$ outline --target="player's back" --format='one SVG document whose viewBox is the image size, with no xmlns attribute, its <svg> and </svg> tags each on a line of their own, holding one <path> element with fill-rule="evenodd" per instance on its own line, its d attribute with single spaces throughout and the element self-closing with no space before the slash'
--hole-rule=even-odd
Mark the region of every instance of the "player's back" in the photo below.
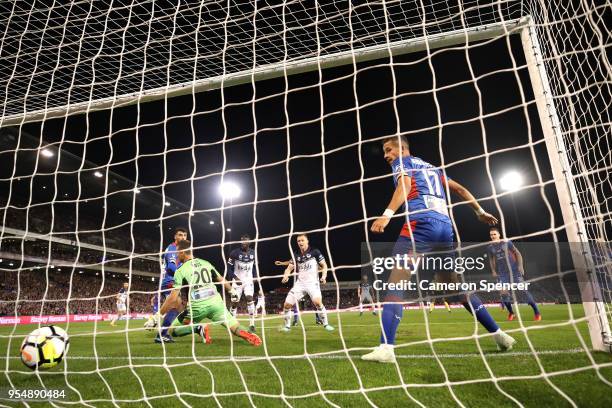
<svg viewBox="0 0 612 408">
<path fill-rule="evenodd" d="M 418 220 L 426 218 L 432 218 L 451 223 L 448 212 L 445 188 L 445 179 L 442 171 L 429 163 L 417 157 L 411 156 L 406 156 L 395 160 L 392 164 L 395 185 L 397 186 L 397 182 L 399 175 L 404 174 L 411 177 L 411 184 L 410 191 L 407 197 L 409 216 L 410 220 Z"/>
</svg>

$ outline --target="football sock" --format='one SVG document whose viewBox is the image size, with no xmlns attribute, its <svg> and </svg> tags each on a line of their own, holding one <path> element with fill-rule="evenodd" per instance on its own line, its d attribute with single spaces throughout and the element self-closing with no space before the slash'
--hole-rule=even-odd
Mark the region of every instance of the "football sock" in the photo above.
<svg viewBox="0 0 612 408">
<path fill-rule="evenodd" d="M 382 331 L 380 340 L 381 344 L 394 344 L 396 332 L 402 317 L 403 313 L 403 308 L 401 304 L 392 303 L 394 304 L 384 304 L 381 318 L 382 324 Z"/>
<path fill-rule="evenodd" d="M 483 325 L 488 332 L 493 333 L 497 331 L 499 327 L 480 300 L 478 296 L 474 295 L 469 295 L 469 303 L 464 301 L 463 305 L 470 313 L 474 313 L 479 323 Z"/>
<path fill-rule="evenodd" d="M 247 304 L 247 309 L 249 316 L 249 326 L 254 326 L 255 324 L 255 307 L 254 302 L 251 302 Z"/>
<path fill-rule="evenodd" d="M 294 314 L 293 309 L 285 309 L 285 327 L 289 328 L 291 326 L 291 322 L 293 315 Z"/>
<path fill-rule="evenodd" d="M 194 326 L 177 326 L 173 327 L 172 333 L 172 337 L 180 337 L 197 332 L 198 325 Z"/>
<path fill-rule="evenodd" d="M 540 314 L 538 307 L 533 297 L 529 291 L 525 291 L 525 297 L 526 295 L 528 305 L 532 307 L 533 310 L 536 315 Z"/>
<path fill-rule="evenodd" d="M 178 314 L 178 310 L 169 310 L 165 315 L 162 324 L 161 336 L 167 336 L 168 334 L 168 329 Z"/>
<path fill-rule="evenodd" d="M 299 316 L 298 308 L 297 305 L 294 305 L 292 309 L 293 315 L 293 324 L 297 324 Z"/>
<path fill-rule="evenodd" d="M 317 308 L 318 312 L 316 315 L 321 322 L 324 326 L 328 325 L 328 319 L 326 309 L 324 305 L 322 305 Z"/>
<path fill-rule="evenodd" d="M 502 301 L 505 307 L 511 315 L 512 314 L 513 314 L 512 300 L 509 294 L 504 294 L 506 295 L 502 295 Z"/>
</svg>

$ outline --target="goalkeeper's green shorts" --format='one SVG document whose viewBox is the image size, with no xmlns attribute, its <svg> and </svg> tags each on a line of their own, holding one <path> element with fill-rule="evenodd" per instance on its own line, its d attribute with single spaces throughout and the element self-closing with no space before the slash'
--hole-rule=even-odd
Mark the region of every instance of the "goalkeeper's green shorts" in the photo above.
<svg viewBox="0 0 612 408">
<path fill-rule="evenodd" d="M 173 322 L 171 326 L 187 325 L 193 323 L 199 323 L 205 319 L 209 320 L 214 324 L 221 324 L 227 327 L 232 327 L 239 324 L 237 320 L 227 309 L 224 302 L 220 296 L 216 296 L 215 298 L 203 301 L 195 302 L 188 304 L 186 308 L 181 312 Z"/>
</svg>

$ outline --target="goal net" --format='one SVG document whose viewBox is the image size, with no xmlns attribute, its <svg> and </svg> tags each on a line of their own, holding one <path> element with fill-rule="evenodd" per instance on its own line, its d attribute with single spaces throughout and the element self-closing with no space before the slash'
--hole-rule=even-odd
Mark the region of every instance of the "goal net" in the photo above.
<svg viewBox="0 0 612 408">
<path fill-rule="evenodd" d="M 3 367 L 0 400 L 11 401 L 7 390 L 41 389 L 66 391 L 53 405 L 140 405 L 297 406 L 314 403 L 333 406 L 468 405 L 484 400 L 522 406 L 534 401 L 576 406 L 609 399 L 612 376 L 610 321 L 612 317 L 612 202 L 610 124 L 609 2 L 516 0 L 342 1 L 134 1 L 73 2 L 1 2 L 0 12 L 0 363 Z M 482 208 L 499 219 L 499 234 L 521 250 L 525 276 L 543 319 L 533 323 L 531 310 L 515 292 L 509 294 L 513 312 L 499 310 L 500 291 L 477 291 L 498 325 L 518 341 L 512 352 L 496 353 L 493 338 L 455 297 L 430 297 L 424 289 L 402 303 L 404 315 L 397 334 L 394 364 L 380 365 L 359 359 L 379 344 L 385 300 L 373 286 L 373 299 L 362 303 L 363 282 L 374 283 L 373 257 L 390 250 L 403 229 L 405 210 L 398 210 L 381 236 L 369 230 L 391 199 L 394 184 L 381 142 L 406 136 L 412 154 L 432 164 L 435 170 L 467 187 Z M 160 304 L 162 258 L 180 226 L 186 229 L 196 257 L 210 261 L 226 278 L 231 274 L 226 260 L 247 233 L 256 259 L 254 301 L 261 286 L 266 301 L 254 324 L 263 346 L 254 349 L 217 324 L 210 325 L 213 342 L 204 346 L 196 335 L 161 344 L 153 342 L 161 327 L 149 332 L 142 326 Z M 316 306 L 299 302 L 295 325 L 285 334 L 284 303 L 295 280 L 281 283 L 285 267 L 274 263 L 297 258 L 300 233 L 326 258 L 327 281 L 319 286 L 333 333 L 315 324 Z M 70 337 L 70 350 L 62 363 L 49 371 L 27 369 L 19 360 L 21 341 L 33 329 L 52 324 L 63 327 Z M 489 227 L 479 222 L 466 200 L 446 194 L 456 244 L 480 257 L 489 255 Z M 488 259 L 481 275 L 462 274 L 462 281 L 492 280 Z M 118 317 L 116 303 L 126 282 L 126 314 Z M 244 298 L 238 305 L 238 322 L 250 326 Z M 228 308 L 230 296 L 218 287 Z M 438 310 L 448 301 L 449 313 Z"/>
</svg>

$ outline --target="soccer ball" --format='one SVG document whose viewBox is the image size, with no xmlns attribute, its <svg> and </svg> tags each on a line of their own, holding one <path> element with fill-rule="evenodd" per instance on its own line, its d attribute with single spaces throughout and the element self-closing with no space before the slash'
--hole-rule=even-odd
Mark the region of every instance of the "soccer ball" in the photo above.
<svg viewBox="0 0 612 408">
<path fill-rule="evenodd" d="M 68 335 L 62 328 L 55 326 L 46 326 L 35 330 L 28 335 L 24 340 L 20 349 L 21 361 L 29 368 L 33 370 L 44 370 L 52 368 L 59 364 L 68 351 L 69 341 Z"/>
</svg>

